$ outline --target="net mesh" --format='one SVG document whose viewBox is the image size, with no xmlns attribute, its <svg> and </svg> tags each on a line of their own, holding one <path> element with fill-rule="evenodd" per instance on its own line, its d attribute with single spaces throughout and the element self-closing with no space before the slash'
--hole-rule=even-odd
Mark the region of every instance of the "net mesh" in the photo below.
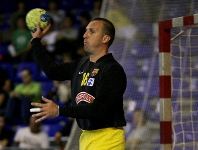
<svg viewBox="0 0 198 150">
<path fill-rule="evenodd" d="M 171 44 L 172 52 L 172 92 L 172 102 L 173 110 L 172 108 L 173 116 L 173 133 L 174 138 L 173 143 L 174 148 L 189 149 L 197 149 L 198 145 L 197 140 L 198 142 L 198 101 L 197 96 L 198 90 L 197 85 L 198 87 L 198 47 L 197 43 L 198 37 L 197 32 L 198 34 L 198 28 L 191 26 L 193 27 L 182 28 L 178 28 L 172 29 L 172 40 Z"/>
</svg>

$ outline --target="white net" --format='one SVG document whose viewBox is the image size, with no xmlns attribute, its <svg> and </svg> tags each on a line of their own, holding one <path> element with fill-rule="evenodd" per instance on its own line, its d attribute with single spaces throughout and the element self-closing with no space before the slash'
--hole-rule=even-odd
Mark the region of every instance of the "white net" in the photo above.
<svg viewBox="0 0 198 150">
<path fill-rule="evenodd" d="M 191 149 L 193 150 L 198 149 L 198 109 L 198 43 L 197 45 L 198 37 L 198 28 L 195 26 L 191 27 L 183 28 L 176 28 L 172 29 L 172 40 L 171 44 L 172 56 L 171 55 L 172 61 L 172 96 L 173 128 L 173 145 L 174 149 L 182 150 Z"/>
</svg>

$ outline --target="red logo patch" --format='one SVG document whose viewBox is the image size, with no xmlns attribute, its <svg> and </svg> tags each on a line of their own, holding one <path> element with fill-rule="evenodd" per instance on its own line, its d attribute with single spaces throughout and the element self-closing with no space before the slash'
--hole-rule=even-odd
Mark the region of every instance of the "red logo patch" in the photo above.
<svg viewBox="0 0 198 150">
<path fill-rule="evenodd" d="M 91 95 L 85 92 L 81 92 L 77 94 L 79 95 L 76 96 L 76 102 L 77 104 L 82 101 L 84 101 L 88 103 L 92 103 L 95 98 L 96 97 L 94 97 Z"/>
</svg>

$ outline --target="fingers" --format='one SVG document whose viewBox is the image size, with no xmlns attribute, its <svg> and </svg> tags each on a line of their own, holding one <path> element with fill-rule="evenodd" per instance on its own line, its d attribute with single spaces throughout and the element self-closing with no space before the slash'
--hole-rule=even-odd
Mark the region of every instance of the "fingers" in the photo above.
<svg viewBox="0 0 198 150">
<path fill-rule="evenodd" d="M 48 117 L 44 116 L 40 118 L 35 121 L 36 122 L 40 122 Z"/>
<path fill-rule="evenodd" d="M 48 99 L 43 96 L 42 95 L 42 100 L 47 103 L 48 102 L 52 101 Z"/>
<path fill-rule="evenodd" d="M 32 102 L 31 105 L 34 106 L 38 107 L 42 107 L 43 104 L 39 103 Z"/>
<path fill-rule="evenodd" d="M 50 28 L 51 28 L 51 24 L 48 24 L 47 26 L 43 31 L 43 32 L 45 35 Z"/>
<path fill-rule="evenodd" d="M 32 117 L 41 117 L 34 122 L 39 122 L 47 118 L 48 117 L 46 112 L 42 111 L 44 112 L 37 113 L 32 115 Z"/>
<path fill-rule="evenodd" d="M 40 32 L 41 30 L 40 26 L 40 22 L 38 22 L 36 26 L 37 28 L 36 32 Z"/>
</svg>

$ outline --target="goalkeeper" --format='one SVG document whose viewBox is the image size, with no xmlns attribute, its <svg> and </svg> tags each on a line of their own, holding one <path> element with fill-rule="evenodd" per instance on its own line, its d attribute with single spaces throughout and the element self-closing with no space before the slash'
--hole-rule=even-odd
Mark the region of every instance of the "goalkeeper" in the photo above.
<svg viewBox="0 0 198 150">
<path fill-rule="evenodd" d="M 41 99 L 46 103 L 32 103 L 33 106 L 40 107 L 41 109 L 40 113 L 33 114 L 33 117 L 41 117 L 35 121 L 38 122 L 47 118 L 51 118 L 59 116 L 65 116 L 75 118 L 79 127 L 82 129 L 82 133 L 80 137 L 80 150 L 125 150 L 124 128 L 122 127 L 126 125 L 123 108 L 123 94 L 126 88 L 126 74 L 121 66 L 108 51 L 109 46 L 112 44 L 115 34 L 115 29 L 113 24 L 109 21 L 103 18 L 95 18 L 87 25 L 86 30 L 83 36 L 84 40 L 84 48 L 88 55 L 88 56 L 78 59 L 70 63 L 57 64 L 47 55 L 40 42 L 42 37 L 46 34 L 50 27 L 50 24 L 42 31 L 40 30 L 38 22 L 36 33 L 32 33 L 33 38 L 31 41 L 33 51 L 36 61 L 51 80 L 57 80 L 61 81 L 66 80 L 71 80 L 72 106 L 59 106 L 52 101 L 44 97 Z"/>
</svg>

